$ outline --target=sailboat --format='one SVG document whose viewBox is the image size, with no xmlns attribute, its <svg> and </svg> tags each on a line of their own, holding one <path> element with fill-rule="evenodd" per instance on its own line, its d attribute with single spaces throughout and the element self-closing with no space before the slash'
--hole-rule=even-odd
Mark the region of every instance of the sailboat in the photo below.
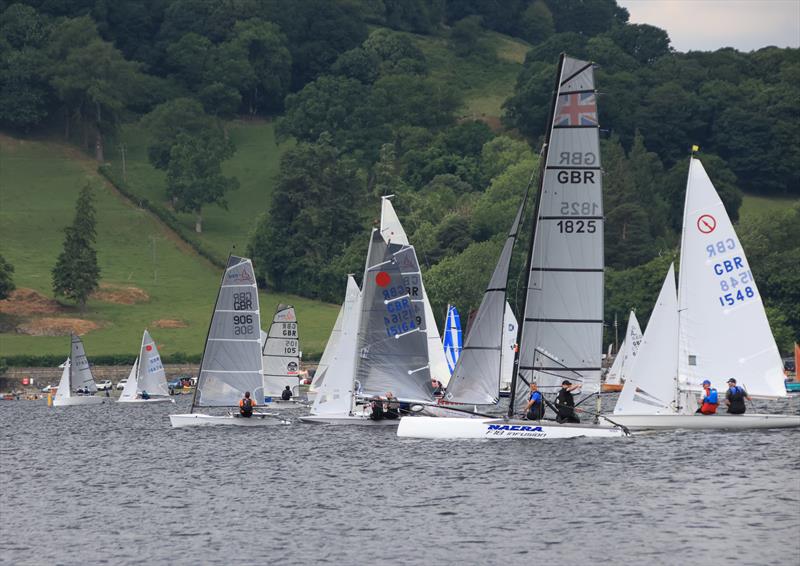
<svg viewBox="0 0 800 566">
<path fill-rule="evenodd" d="M 449 385 L 450 371 L 441 345 L 441 341 L 432 308 L 424 286 L 416 253 L 411 246 L 413 257 L 408 260 L 416 266 L 416 272 L 410 272 L 407 267 L 403 271 L 414 306 L 419 310 L 420 305 L 422 312 L 417 315 L 424 318 L 424 326 L 427 337 L 428 358 L 431 377 L 441 382 L 445 386 Z M 410 246 L 408 238 L 391 202 L 394 195 L 382 196 L 382 204 L 380 232 L 386 243 L 403 246 Z"/>
<path fill-rule="evenodd" d="M 334 355 L 337 350 L 342 330 L 342 320 L 345 307 L 343 302 L 337 315 L 334 326 L 329 337 L 318 365 L 316 369 L 307 394 L 306 394 L 308 401 L 313 402 L 323 383 L 328 372 L 329 367 Z"/>
<path fill-rule="evenodd" d="M 535 439 L 586 437 L 620 437 L 626 434 L 622 428 L 609 425 L 564 424 L 516 419 L 527 403 L 529 383 L 537 383 L 542 394 L 555 393 L 564 379 L 581 385 L 584 394 L 599 393 L 603 303 L 603 218 L 596 94 L 592 64 L 562 55 L 559 62 L 547 136 L 540 165 L 539 186 L 526 274 L 524 314 L 518 333 L 518 364 L 511 383 L 507 418 L 427 417 L 402 418 L 397 436 L 422 438 Z M 461 358 L 463 379 L 457 366 L 447 397 L 458 402 L 489 404 L 497 403 L 503 351 L 501 347 L 508 268 L 498 263 L 482 303 L 490 301 L 496 305 L 484 311 L 497 320 L 484 330 L 477 319 L 467 338 Z M 521 219 L 521 206 L 501 256 L 501 261 L 508 263 Z M 479 331 L 481 338 L 472 338 Z"/>
<path fill-rule="evenodd" d="M 82 341 L 77 335 L 72 334 L 70 355 L 65 362 L 58 388 L 53 401 L 53 406 L 93 405 L 102 403 L 104 398 L 93 395 L 98 391 L 95 383 Z M 89 392 L 85 394 L 75 394 L 79 390 Z"/>
<path fill-rule="evenodd" d="M 709 415 L 695 414 L 702 381 L 708 378 L 723 400 L 728 378 L 735 378 L 751 397 L 771 399 L 786 397 L 781 361 L 757 287 L 743 250 L 722 202 L 700 161 L 691 156 L 684 209 L 678 290 L 675 294 L 674 269 L 670 267 L 631 372 L 614 410 L 613 420 L 633 429 L 737 429 L 795 427 L 800 426 L 800 415 L 750 414 L 735 415 L 724 413 Z"/>
<path fill-rule="evenodd" d="M 627 378 L 627 373 L 633 365 L 640 344 L 642 339 L 642 332 L 634 311 L 631 311 L 629 317 L 625 335 L 623 342 L 611 367 L 606 375 L 605 380 L 602 385 L 602 391 L 621 391 L 623 384 Z"/>
<path fill-rule="evenodd" d="M 271 413 L 255 412 L 251 418 L 241 418 L 238 413 L 238 404 L 245 392 L 250 392 L 252 399 L 256 401 L 264 399 L 264 382 L 260 333 L 260 316 L 258 292 L 251 259 L 230 255 L 223 274 L 210 325 L 201 362 L 198 381 L 189 413 L 170 415 L 172 427 L 182 427 L 206 425 L 259 426 L 286 423 L 278 415 Z M 199 407 L 236 409 L 225 415 L 195 413 L 195 409 Z"/>
<path fill-rule="evenodd" d="M 451 376 L 463 347 L 463 342 L 460 318 L 457 308 L 453 305 L 448 305 L 444 332 L 443 347 L 448 368 Z"/>
<path fill-rule="evenodd" d="M 264 377 L 264 402 L 280 401 L 282 392 L 287 385 L 292 391 L 293 395 L 297 395 L 298 391 L 301 353 L 299 344 L 298 323 L 294 307 L 290 305 L 278 305 L 269 330 L 261 333 L 262 345 L 262 358 Z"/>
<path fill-rule="evenodd" d="M 413 246 L 387 243 L 378 231 L 373 229 L 363 282 L 363 288 L 360 292 L 352 276 L 348 277 L 347 291 L 342 313 L 341 331 L 336 350 L 327 368 L 324 380 L 318 391 L 309 416 L 299 417 L 302 422 L 338 424 L 397 425 L 398 420 L 371 420 L 368 408 L 356 402 L 383 396 L 390 391 L 398 401 L 409 403 L 434 403 L 433 392 L 428 364 L 428 336 L 425 330 L 425 320 L 414 303 L 407 284 L 408 274 L 418 272 Z"/>
<path fill-rule="evenodd" d="M 122 403 L 154 403 L 175 402 L 170 397 L 165 373 L 157 346 L 147 330 L 144 330 L 139 355 L 135 361 L 121 395 L 117 402 Z M 145 391 L 148 398 L 141 397 Z"/>
</svg>

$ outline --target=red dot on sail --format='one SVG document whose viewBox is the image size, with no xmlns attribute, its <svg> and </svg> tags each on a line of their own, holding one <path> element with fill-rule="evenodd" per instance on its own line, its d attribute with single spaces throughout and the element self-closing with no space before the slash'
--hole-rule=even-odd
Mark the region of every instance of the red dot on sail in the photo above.
<svg viewBox="0 0 800 566">
<path fill-rule="evenodd" d="M 152 345 L 148 345 L 150 344 L 146 345 L 146 351 L 152 351 Z"/>
<path fill-rule="evenodd" d="M 376 274 L 375 280 L 377 285 L 381 287 L 385 287 L 389 285 L 391 281 L 390 275 L 387 272 L 381 271 Z"/>
</svg>

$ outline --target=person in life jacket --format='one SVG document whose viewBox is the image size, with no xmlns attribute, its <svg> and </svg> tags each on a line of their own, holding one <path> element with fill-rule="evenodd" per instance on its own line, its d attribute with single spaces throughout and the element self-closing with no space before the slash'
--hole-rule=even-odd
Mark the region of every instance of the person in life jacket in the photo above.
<svg viewBox="0 0 800 566">
<path fill-rule="evenodd" d="M 385 419 L 400 419 L 400 403 L 390 390 L 386 395 L 387 402 L 386 405 L 386 411 L 384 415 Z"/>
<path fill-rule="evenodd" d="M 370 404 L 370 410 L 371 408 L 370 417 L 371 420 L 382 420 L 384 417 L 383 400 L 378 396 L 376 396 L 371 399 Z"/>
<path fill-rule="evenodd" d="M 528 420 L 540 420 L 543 418 L 545 411 L 544 400 L 542 394 L 538 391 L 538 387 L 536 383 L 530 383 L 530 394 L 528 402 L 525 409 L 525 415 Z"/>
<path fill-rule="evenodd" d="M 718 406 L 718 395 L 717 390 L 711 387 L 711 382 L 708 380 L 704 380 L 702 384 L 704 391 L 703 396 L 699 402 L 700 406 L 696 412 L 698 414 L 703 414 L 708 415 L 715 414 Z"/>
<path fill-rule="evenodd" d="M 286 385 L 284 390 L 282 391 L 281 395 L 281 399 L 285 401 L 291 400 L 292 396 L 292 393 L 289 385 Z"/>
<path fill-rule="evenodd" d="M 729 388 L 726 393 L 726 397 L 727 413 L 732 414 L 744 414 L 746 411 L 746 407 L 745 400 L 750 400 L 750 398 L 746 391 L 743 387 L 737 386 L 736 378 L 730 378 L 727 382 Z"/>
<path fill-rule="evenodd" d="M 568 422 L 569 423 L 579 423 L 580 421 L 575 412 L 574 405 L 575 407 L 574 397 L 572 391 L 580 387 L 579 383 L 574 385 L 567 379 L 562 382 L 562 387 L 557 396 L 555 403 L 558 413 L 556 420 L 560 423 Z"/>
<path fill-rule="evenodd" d="M 240 416 L 245 418 L 249 418 L 253 415 L 253 410 L 256 405 L 255 401 L 251 399 L 249 390 L 244 393 L 244 398 L 240 400 L 239 404 L 240 412 Z"/>
</svg>

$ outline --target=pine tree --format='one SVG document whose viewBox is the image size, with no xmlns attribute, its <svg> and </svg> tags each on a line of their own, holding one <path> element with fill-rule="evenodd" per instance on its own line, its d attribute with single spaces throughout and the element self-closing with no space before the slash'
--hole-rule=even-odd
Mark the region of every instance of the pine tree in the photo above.
<svg viewBox="0 0 800 566">
<path fill-rule="evenodd" d="M 100 273 L 96 251 L 93 246 L 96 240 L 96 213 L 93 202 L 94 198 L 91 187 L 87 185 L 81 191 L 76 204 L 76 214 L 72 225 L 65 229 L 65 237 L 63 249 L 52 271 L 53 279 L 53 290 L 55 295 L 65 297 L 78 303 L 81 311 L 85 311 L 87 299 L 92 292 L 98 288 Z"/>
<path fill-rule="evenodd" d="M 4 259 L 5 258 L 0 254 L 0 300 L 7 298 L 10 293 L 16 288 L 12 278 L 12 275 L 14 271 L 14 267 Z"/>
</svg>

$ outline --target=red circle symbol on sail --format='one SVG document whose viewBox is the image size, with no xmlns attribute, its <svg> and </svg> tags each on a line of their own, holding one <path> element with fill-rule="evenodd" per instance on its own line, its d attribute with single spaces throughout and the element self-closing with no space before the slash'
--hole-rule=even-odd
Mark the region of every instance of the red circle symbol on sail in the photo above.
<svg viewBox="0 0 800 566">
<path fill-rule="evenodd" d="M 150 344 L 146 345 L 146 351 L 152 351 L 152 345 L 148 345 Z"/>
<path fill-rule="evenodd" d="M 700 232 L 704 234 L 709 234 L 715 230 L 717 223 L 715 218 L 709 214 L 703 214 L 698 218 L 697 223 L 697 227 Z"/>
<path fill-rule="evenodd" d="M 384 288 L 388 286 L 391 282 L 391 277 L 386 271 L 381 271 L 376 274 L 375 281 L 377 285 Z"/>
</svg>

